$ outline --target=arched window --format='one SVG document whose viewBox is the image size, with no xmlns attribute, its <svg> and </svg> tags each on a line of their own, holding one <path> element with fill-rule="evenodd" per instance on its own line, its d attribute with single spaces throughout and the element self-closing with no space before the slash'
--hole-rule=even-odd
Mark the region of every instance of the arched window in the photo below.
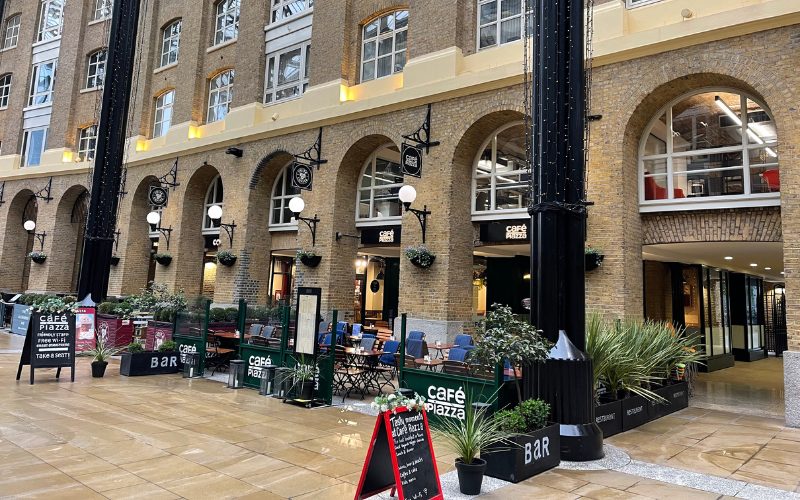
<svg viewBox="0 0 800 500">
<path fill-rule="evenodd" d="M 291 169 L 293 162 L 289 162 L 282 170 L 275 182 L 272 192 L 270 214 L 270 227 L 282 227 L 297 228 L 297 221 L 293 219 L 293 213 L 288 209 L 290 199 L 296 196 L 301 196 L 301 190 L 293 186 L 291 180 Z"/>
<path fill-rule="evenodd" d="M 402 72 L 407 59 L 408 10 L 400 10 L 380 16 L 363 27 L 361 78 L 362 82 L 388 76 L 394 73 Z"/>
<path fill-rule="evenodd" d="M 404 177 L 400 163 L 400 156 L 398 148 L 393 144 L 388 144 L 375 151 L 366 162 L 360 178 L 356 215 L 356 222 L 396 220 L 400 221 L 402 214 L 398 193 L 404 182 Z"/>
<path fill-rule="evenodd" d="M 526 212 L 529 198 L 529 183 L 530 175 L 527 169 L 525 146 L 525 131 L 523 122 L 515 122 L 503 126 L 491 134 L 482 146 L 474 164 L 472 187 L 473 193 L 473 215 L 499 213 Z"/>
<path fill-rule="evenodd" d="M 104 82 L 105 69 L 107 53 L 107 49 L 101 49 L 89 54 L 87 62 L 87 75 L 85 89 L 91 89 L 102 86 Z"/>
<path fill-rule="evenodd" d="M 223 184 L 220 176 L 218 174 L 210 184 L 205 198 L 205 202 L 203 210 L 203 217 L 202 234 L 218 234 L 220 225 L 221 219 L 214 220 L 208 217 L 208 210 L 212 205 L 217 205 L 224 209 L 223 198 L 224 200 Z"/>
<path fill-rule="evenodd" d="M 97 125 L 92 125 L 81 129 L 80 128 L 78 144 L 78 157 L 81 162 L 94 160 L 95 156 L 97 140 Z"/>
<path fill-rule="evenodd" d="M 221 0 L 216 5 L 214 46 L 238 38 L 240 7 L 240 0 Z"/>
<path fill-rule="evenodd" d="M 20 22 L 21 16 L 18 14 L 7 18 L 5 25 L 5 30 L 2 48 L 7 49 L 15 47 L 18 43 L 20 27 Z"/>
<path fill-rule="evenodd" d="M 220 73 L 210 80 L 207 124 L 224 119 L 228 113 L 233 97 L 234 70 L 232 69 Z"/>
<path fill-rule="evenodd" d="M 639 175 L 640 204 L 646 212 L 651 205 L 651 210 L 663 209 L 664 204 L 680 205 L 705 203 L 708 208 L 722 208 L 713 202 L 722 202 L 727 206 L 743 198 L 773 198 L 763 204 L 779 204 L 780 186 L 776 127 L 769 111 L 754 99 L 737 91 L 706 89 L 676 99 L 659 112 L 646 129 L 640 145 L 639 158 Z"/>
<path fill-rule="evenodd" d="M 12 74 L 6 74 L 0 77 L 0 109 L 4 109 L 8 107 L 10 91 L 11 91 L 12 78 Z"/>
<path fill-rule="evenodd" d="M 162 33 L 162 46 L 160 56 L 160 62 L 159 66 L 162 67 L 170 64 L 177 63 L 178 59 L 180 42 L 180 38 L 182 23 L 181 19 L 177 19 L 163 28 Z"/>
</svg>

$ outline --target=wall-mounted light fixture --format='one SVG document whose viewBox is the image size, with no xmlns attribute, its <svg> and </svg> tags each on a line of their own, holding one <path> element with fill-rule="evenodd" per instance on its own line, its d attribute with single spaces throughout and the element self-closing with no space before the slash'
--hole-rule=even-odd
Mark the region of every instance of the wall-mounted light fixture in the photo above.
<svg viewBox="0 0 800 500">
<path fill-rule="evenodd" d="M 237 158 L 241 158 L 243 155 L 243 151 L 241 148 L 235 147 L 231 147 L 226 149 L 225 153 L 229 155 L 235 156 Z"/>
<path fill-rule="evenodd" d="M 427 216 L 432 214 L 425 205 L 422 210 L 414 209 L 410 208 L 411 204 L 415 201 L 417 194 L 415 188 L 409 185 L 405 185 L 400 188 L 398 195 L 406 211 L 414 214 L 420 222 L 422 233 L 422 243 L 426 243 Z"/>
<path fill-rule="evenodd" d="M 147 222 L 151 225 L 155 226 L 155 230 L 162 234 L 164 236 L 167 246 L 167 250 L 169 250 L 171 232 L 173 231 L 172 227 L 166 228 L 160 226 L 161 216 L 159 212 L 155 211 L 151 211 L 147 216 Z"/>
<path fill-rule="evenodd" d="M 316 213 L 313 218 L 300 217 L 300 213 L 305 209 L 305 201 L 300 197 L 295 196 L 289 202 L 289 210 L 293 213 L 296 220 L 304 222 L 310 229 L 312 236 L 312 246 L 315 246 L 317 225 L 320 221 Z"/>
<path fill-rule="evenodd" d="M 229 245 L 232 249 L 232 246 L 234 231 L 237 226 L 233 220 L 231 224 L 221 223 L 222 212 L 223 214 L 222 208 L 218 205 L 213 205 L 208 209 L 207 214 L 209 218 L 215 221 L 220 221 L 220 226 L 227 234 L 229 238 Z"/>
<path fill-rule="evenodd" d="M 29 234 L 33 234 L 37 240 L 40 244 L 40 250 L 43 251 L 43 247 L 44 243 L 47 233 L 45 232 L 38 233 L 34 233 L 36 226 L 36 222 L 32 220 L 28 220 L 24 222 L 23 227 Z"/>
</svg>

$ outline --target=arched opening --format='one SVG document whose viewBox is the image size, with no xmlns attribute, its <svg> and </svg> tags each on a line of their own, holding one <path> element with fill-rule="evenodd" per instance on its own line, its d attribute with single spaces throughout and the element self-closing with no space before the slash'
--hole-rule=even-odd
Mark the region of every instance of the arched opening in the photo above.
<svg viewBox="0 0 800 500">
<path fill-rule="evenodd" d="M 33 231 L 26 231 L 23 226 L 26 221 L 37 223 L 37 216 L 38 210 L 37 201 L 32 191 L 25 189 L 16 194 L 10 202 L 5 223 L 5 229 L 3 237 L 2 265 L 0 265 L 0 281 L 2 290 L 12 293 L 20 293 L 28 290 L 31 267 L 31 261 L 28 255 L 34 248 L 35 239 Z"/>
<path fill-rule="evenodd" d="M 75 228 L 75 232 L 77 239 L 75 246 L 76 250 L 73 265 L 72 285 L 71 290 L 77 292 L 80 272 L 81 261 L 83 252 L 83 246 L 87 220 L 90 197 L 88 191 L 83 191 L 74 202 L 70 218 L 70 223 Z"/>
<path fill-rule="evenodd" d="M 48 244 L 53 250 L 48 257 L 49 269 L 48 279 L 46 285 L 48 291 L 60 293 L 73 293 L 77 291 L 77 284 L 80 268 L 86 224 L 86 217 L 88 212 L 89 194 L 88 190 L 83 186 L 76 185 L 69 188 L 61 198 L 56 209 L 55 223 L 52 236 L 47 234 Z"/>
<path fill-rule="evenodd" d="M 123 272 L 123 277 L 120 289 L 123 295 L 137 293 L 155 279 L 156 262 L 151 256 L 158 251 L 160 233 L 156 229 L 156 225 L 147 224 L 147 214 L 153 210 L 163 215 L 163 207 L 151 206 L 148 197 L 151 186 L 157 186 L 161 184 L 155 176 L 148 176 L 141 180 L 132 194 L 130 215 L 127 221 L 127 226 L 122 230 L 127 232 L 119 237 L 125 242 L 124 258 L 120 265 Z M 117 221 L 120 226 L 123 221 Z"/>
</svg>

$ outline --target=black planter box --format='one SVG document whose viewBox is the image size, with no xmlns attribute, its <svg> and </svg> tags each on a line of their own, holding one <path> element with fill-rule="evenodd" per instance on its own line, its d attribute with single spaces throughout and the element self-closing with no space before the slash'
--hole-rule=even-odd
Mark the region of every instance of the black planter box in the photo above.
<svg viewBox="0 0 800 500">
<path fill-rule="evenodd" d="M 602 263 L 605 255 L 599 254 L 585 254 L 585 270 L 589 271 L 597 269 Z"/>
<path fill-rule="evenodd" d="M 641 396 L 633 396 L 621 400 L 622 408 L 622 431 L 626 431 L 642 425 L 648 422 L 652 419 L 652 407 L 651 403 Z"/>
<path fill-rule="evenodd" d="M 601 404 L 595 407 L 595 421 L 602 431 L 605 439 L 621 432 L 622 432 L 622 402 L 618 400 Z"/>
<path fill-rule="evenodd" d="M 651 403 L 652 407 L 651 410 L 653 418 L 658 418 L 688 407 L 688 384 L 685 382 L 680 382 L 660 388 L 654 390 L 654 392 L 667 400 L 667 403 L 661 403 L 657 402 Z"/>
<path fill-rule="evenodd" d="M 502 442 L 496 443 L 482 452 L 480 457 L 487 461 L 486 475 L 496 478 L 516 483 L 524 480 L 558 466 L 560 462 L 560 424 L 554 424 L 533 433 L 517 435 L 511 439 L 512 443 Z"/>
<path fill-rule="evenodd" d="M 167 374 L 179 373 L 179 367 L 180 353 L 176 351 L 168 352 L 155 352 L 127 353 L 122 355 L 120 367 L 120 374 L 124 376 L 137 376 Z"/>
</svg>

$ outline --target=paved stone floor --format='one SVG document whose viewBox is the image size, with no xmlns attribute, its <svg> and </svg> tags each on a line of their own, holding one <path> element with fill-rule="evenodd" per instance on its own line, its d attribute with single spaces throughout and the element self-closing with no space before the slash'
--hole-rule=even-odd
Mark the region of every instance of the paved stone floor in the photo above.
<svg viewBox="0 0 800 500">
<path fill-rule="evenodd" d="M 54 381 L 54 371 L 39 370 L 36 385 L 14 380 L 22 338 L 0 334 L 0 497 L 95 498 L 307 498 L 326 499 L 353 498 L 375 418 L 343 407 L 306 410 L 286 405 L 251 390 L 233 391 L 214 381 L 167 376 L 120 378 L 116 361 L 111 364 L 105 379 L 91 379 L 88 360 L 79 360 L 75 384 Z M 615 463 L 571 464 L 516 485 L 506 485 L 487 494 L 487 498 L 725 498 L 725 494 L 748 498 L 792 498 L 800 480 L 800 430 L 786 429 L 779 420 L 706 409 L 692 408 L 608 440 Z M 439 442 L 434 443 L 440 470 L 451 485 L 454 455 Z M 601 470 L 574 470 L 587 467 Z"/>
<path fill-rule="evenodd" d="M 772 357 L 753 362 L 736 362 L 734 367 L 709 373 L 699 373 L 694 386 L 693 405 L 705 408 L 732 411 L 753 415 L 783 418 L 784 412 L 784 387 L 783 358 Z"/>
</svg>

